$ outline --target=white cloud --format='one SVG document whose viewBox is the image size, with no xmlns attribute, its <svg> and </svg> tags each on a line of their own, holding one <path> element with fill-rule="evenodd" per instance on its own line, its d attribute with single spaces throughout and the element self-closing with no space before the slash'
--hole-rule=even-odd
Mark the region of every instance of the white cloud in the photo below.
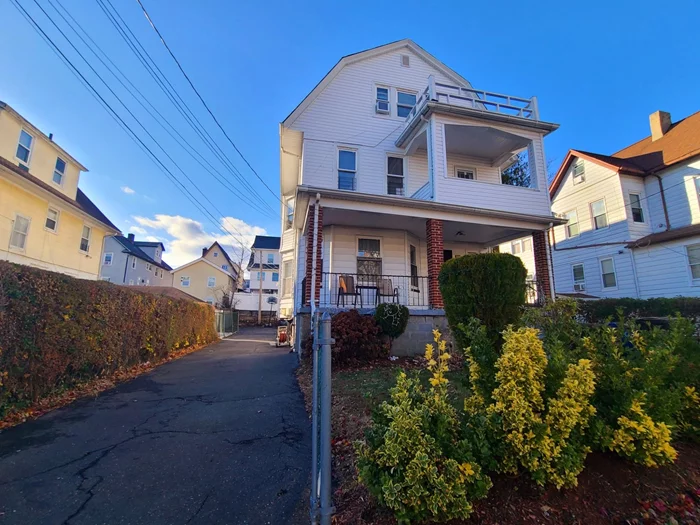
<svg viewBox="0 0 700 525">
<path fill-rule="evenodd" d="M 120 188 L 123 193 L 131 195 L 137 193 L 133 189 L 127 186 L 123 186 Z"/>
<path fill-rule="evenodd" d="M 141 227 L 137 226 L 131 226 L 129 229 L 130 232 L 139 235 L 146 235 L 148 234 L 147 230 Z"/>
<path fill-rule="evenodd" d="M 241 241 L 245 249 L 243 267 L 247 264 L 248 251 L 256 235 L 266 235 L 266 230 L 262 227 L 251 225 L 242 220 L 232 217 L 225 217 L 220 220 L 222 227 L 229 231 L 232 235 L 220 230 L 212 232 L 206 230 L 200 222 L 190 218 L 177 215 L 158 214 L 152 217 L 133 216 L 134 221 L 140 226 L 130 227 L 132 232 L 153 237 L 164 231 L 159 240 L 163 241 L 166 247 L 164 258 L 171 266 L 177 267 L 201 256 L 202 248 L 210 246 L 213 242 L 218 241 L 235 262 L 239 262 L 241 257 Z M 138 228 L 139 232 L 134 231 Z"/>
</svg>

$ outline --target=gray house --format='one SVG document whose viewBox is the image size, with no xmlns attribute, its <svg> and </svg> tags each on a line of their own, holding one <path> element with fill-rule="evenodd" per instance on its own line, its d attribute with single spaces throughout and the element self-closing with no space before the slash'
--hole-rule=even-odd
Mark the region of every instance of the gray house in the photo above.
<svg viewBox="0 0 700 525">
<path fill-rule="evenodd" d="M 103 257 L 99 278 L 116 284 L 140 286 L 172 286 L 173 276 L 171 272 L 172 268 L 162 260 L 162 255 L 165 250 L 162 243 L 156 242 L 135 241 L 134 234 L 128 234 L 127 238 L 119 235 L 105 238 Z"/>
</svg>

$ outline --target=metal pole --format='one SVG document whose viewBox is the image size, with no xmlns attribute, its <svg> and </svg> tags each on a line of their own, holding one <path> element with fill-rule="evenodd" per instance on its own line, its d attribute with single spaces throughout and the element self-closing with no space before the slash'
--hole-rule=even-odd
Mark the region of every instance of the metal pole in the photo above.
<svg viewBox="0 0 700 525">
<path fill-rule="evenodd" d="M 263 250 L 259 250 L 260 256 L 258 278 L 259 283 L 258 292 L 258 324 L 261 325 L 262 323 L 262 291 L 263 269 Z"/>
<path fill-rule="evenodd" d="M 319 361 L 318 357 L 319 339 L 318 320 L 315 312 L 311 317 L 311 329 L 313 334 L 312 357 L 313 365 L 312 374 L 313 378 L 312 383 L 312 452 L 311 479 L 310 502 L 310 516 L 312 525 L 318 525 L 318 493 L 319 489 L 318 482 L 318 421 Z"/>
<path fill-rule="evenodd" d="M 331 517 L 334 511 L 331 500 L 331 346 L 332 342 L 331 335 L 331 315 L 326 311 L 321 318 L 321 354 L 320 358 L 321 364 L 320 393 L 320 453 L 320 471 L 321 477 L 320 482 L 320 511 L 321 525 L 331 525 Z"/>
</svg>

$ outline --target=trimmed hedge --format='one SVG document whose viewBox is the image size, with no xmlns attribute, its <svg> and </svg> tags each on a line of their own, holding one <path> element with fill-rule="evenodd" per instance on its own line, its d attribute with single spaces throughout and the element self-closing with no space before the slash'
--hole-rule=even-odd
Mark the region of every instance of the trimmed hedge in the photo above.
<svg viewBox="0 0 700 525">
<path fill-rule="evenodd" d="M 526 296 L 526 281 L 527 271 L 520 259 L 510 254 L 500 253 L 481 253 L 467 255 L 444 262 L 439 275 L 439 283 L 448 322 L 461 348 L 467 343 L 460 335 L 459 324 L 473 318 L 480 319 L 489 334 L 494 337 L 508 325 L 514 323 L 519 319 Z"/>
<path fill-rule="evenodd" d="M 618 319 L 618 309 L 621 309 L 624 316 L 643 317 L 669 317 L 679 314 L 684 317 L 696 319 L 700 317 L 700 298 L 684 297 L 677 297 L 673 298 L 657 298 L 645 299 L 625 298 L 592 300 L 588 301 L 578 300 L 579 314 L 588 322 L 602 322 L 609 318 Z"/>
<path fill-rule="evenodd" d="M 105 282 L 76 279 L 65 275 L 0 261 L 0 386 L 0 417 L 11 407 L 28 405 L 40 398 L 78 383 L 142 363 L 162 360 L 173 350 L 216 340 L 213 308 L 205 304 L 162 297 Z"/>
<path fill-rule="evenodd" d="M 401 336 L 406 330 L 410 315 L 409 309 L 405 306 L 393 303 L 383 303 L 377 306 L 374 317 L 383 334 L 391 339 L 395 339 Z"/>
</svg>

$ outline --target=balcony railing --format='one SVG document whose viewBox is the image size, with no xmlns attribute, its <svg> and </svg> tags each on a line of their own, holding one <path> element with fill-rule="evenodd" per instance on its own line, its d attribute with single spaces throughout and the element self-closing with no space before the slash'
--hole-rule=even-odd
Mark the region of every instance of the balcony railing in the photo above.
<svg viewBox="0 0 700 525">
<path fill-rule="evenodd" d="M 425 105 L 431 101 L 497 114 L 533 120 L 539 120 L 537 97 L 524 98 L 507 95 L 437 82 L 431 74 L 428 85 L 418 98 L 415 105 L 406 118 L 406 125 L 414 119 L 416 115 L 420 113 Z"/>
</svg>

